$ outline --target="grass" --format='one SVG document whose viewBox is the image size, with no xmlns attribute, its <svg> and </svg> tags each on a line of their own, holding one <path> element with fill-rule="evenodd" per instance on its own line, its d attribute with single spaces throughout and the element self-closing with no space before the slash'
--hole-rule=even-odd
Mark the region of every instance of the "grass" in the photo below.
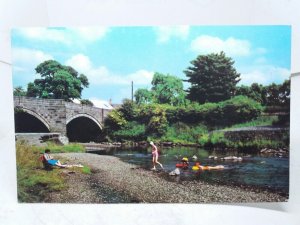
<svg viewBox="0 0 300 225">
<path fill-rule="evenodd" d="M 17 142 L 16 147 L 17 171 L 18 198 L 20 202 L 39 202 L 43 200 L 49 192 L 63 190 L 65 187 L 64 180 L 61 175 L 59 170 L 46 171 L 42 169 L 43 167 L 42 163 L 39 159 L 40 155 L 40 152 L 38 148 L 30 146 L 24 143 Z"/>
<path fill-rule="evenodd" d="M 83 172 L 81 173 L 87 174 L 91 174 L 91 170 L 90 167 L 86 166 L 84 166 L 81 171 Z"/>
<path fill-rule="evenodd" d="M 262 116 L 254 120 L 250 121 L 244 123 L 236 124 L 230 127 L 228 127 L 222 130 L 230 130 L 236 128 L 246 127 L 261 126 L 270 126 L 274 123 L 278 121 L 278 116 Z"/>
<path fill-rule="evenodd" d="M 169 127 L 168 128 L 166 132 L 160 139 L 160 141 L 168 142 L 172 142 L 176 144 L 178 143 L 183 144 L 192 144 L 197 143 L 198 139 L 205 133 L 207 133 L 207 129 L 204 125 L 200 124 L 191 126 L 184 123 L 179 122 L 174 124 L 173 124 Z"/>
<path fill-rule="evenodd" d="M 75 143 L 73 143 L 66 145 L 58 145 L 51 142 L 47 142 L 47 146 L 45 147 L 36 147 L 41 151 L 39 152 L 44 152 L 45 148 L 50 149 L 51 153 L 68 153 L 73 152 L 80 153 L 85 152 L 85 149 L 83 145 Z"/>
<path fill-rule="evenodd" d="M 24 142 L 17 142 L 16 146 L 17 172 L 17 176 L 18 198 L 19 202 L 43 202 L 49 193 L 55 191 L 60 191 L 67 188 L 63 174 L 61 169 L 54 169 L 50 171 L 43 170 L 43 165 L 39 158 L 44 150 L 45 148 L 30 146 Z M 80 152 L 85 151 L 83 147 L 77 144 L 73 144 L 65 146 L 60 146 L 52 144 L 48 144 L 47 148 L 48 148 L 53 152 Z M 91 172 L 89 167 L 86 166 L 77 170 L 85 174 L 90 174 Z"/>
<path fill-rule="evenodd" d="M 201 145 L 207 147 L 215 147 L 226 148 L 244 150 L 259 150 L 263 148 L 270 148 L 275 149 L 288 147 L 287 140 L 288 136 L 284 137 L 280 140 L 272 140 L 264 138 L 255 138 L 254 140 L 234 141 L 230 140 L 224 136 L 224 131 L 217 131 L 219 132 L 214 132 L 202 141 Z"/>
</svg>

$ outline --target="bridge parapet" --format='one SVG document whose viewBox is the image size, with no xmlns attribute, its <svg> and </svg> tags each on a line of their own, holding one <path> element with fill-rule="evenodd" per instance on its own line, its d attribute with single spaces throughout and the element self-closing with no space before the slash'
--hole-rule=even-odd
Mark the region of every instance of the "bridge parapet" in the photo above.
<svg viewBox="0 0 300 225">
<path fill-rule="evenodd" d="M 36 98 L 14 96 L 14 106 L 27 113 L 30 114 L 40 120 L 49 130 L 49 132 L 57 132 L 66 136 L 67 124 L 74 119 L 82 116 L 88 118 L 92 120 L 96 123 L 102 128 L 103 121 L 107 115 L 111 110 L 73 103 L 71 102 L 67 102 L 61 99 L 42 99 Z"/>
</svg>

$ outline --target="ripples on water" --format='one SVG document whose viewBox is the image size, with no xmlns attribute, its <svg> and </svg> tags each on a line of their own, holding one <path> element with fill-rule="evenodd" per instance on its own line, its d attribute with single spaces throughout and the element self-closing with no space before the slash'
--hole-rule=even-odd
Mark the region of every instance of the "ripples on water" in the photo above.
<svg viewBox="0 0 300 225">
<path fill-rule="evenodd" d="M 175 169 L 175 165 L 184 157 L 189 157 L 190 161 L 190 168 L 186 170 L 181 170 L 180 180 L 204 180 L 208 182 L 215 183 L 234 184 L 268 188 L 288 194 L 289 186 L 289 157 L 280 158 L 271 156 L 265 156 L 258 154 L 244 154 L 236 152 L 229 152 L 231 153 L 209 151 L 202 149 L 183 147 L 163 148 L 159 160 L 164 166 L 167 173 Z M 141 148 L 130 148 L 123 149 L 120 148 L 116 149 L 112 149 L 106 154 L 114 155 L 127 162 L 138 165 L 144 168 L 151 168 L 152 164 L 152 160 L 151 149 Z M 197 161 L 200 161 L 202 165 L 209 165 L 213 166 L 218 165 L 225 165 L 225 170 L 203 171 L 194 171 L 191 169 L 195 161 L 191 160 L 194 155 L 198 157 Z M 214 160 L 208 159 L 209 154 L 221 158 L 227 156 L 238 156 L 244 159 L 241 161 L 234 161 Z"/>
</svg>

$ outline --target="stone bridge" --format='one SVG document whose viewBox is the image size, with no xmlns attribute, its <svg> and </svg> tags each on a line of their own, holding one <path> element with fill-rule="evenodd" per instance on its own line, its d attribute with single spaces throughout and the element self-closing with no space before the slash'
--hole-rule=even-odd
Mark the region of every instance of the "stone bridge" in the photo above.
<svg viewBox="0 0 300 225">
<path fill-rule="evenodd" d="M 69 138 L 72 136 L 87 135 L 98 136 L 102 131 L 104 119 L 111 110 L 68 102 L 60 99 L 41 99 L 24 97 L 14 96 L 15 118 L 15 124 L 16 132 L 27 133 L 41 133 L 45 132 L 58 133 Z M 77 142 L 81 140 L 73 140 Z"/>
</svg>

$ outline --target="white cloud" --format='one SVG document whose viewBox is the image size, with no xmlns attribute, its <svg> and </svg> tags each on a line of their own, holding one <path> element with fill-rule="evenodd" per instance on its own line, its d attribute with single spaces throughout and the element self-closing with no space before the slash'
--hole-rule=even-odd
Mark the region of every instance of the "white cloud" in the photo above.
<svg viewBox="0 0 300 225">
<path fill-rule="evenodd" d="M 160 43 L 168 42 L 171 37 L 176 37 L 181 39 L 185 39 L 188 37 L 189 33 L 189 26 L 160 26 L 155 28 L 154 27 L 157 37 L 157 41 Z"/>
<path fill-rule="evenodd" d="M 12 57 L 13 67 L 14 85 L 17 85 L 22 86 L 27 85 L 28 82 L 32 82 L 34 79 L 39 78 L 39 76 L 35 71 L 36 66 L 46 60 L 54 59 L 51 55 L 47 54 L 42 51 L 38 50 L 23 48 L 12 48 Z"/>
<path fill-rule="evenodd" d="M 236 39 L 232 37 L 229 38 L 225 40 L 219 39 L 221 38 L 206 35 L 202 35 L 193 40 L 191 44 L 191 49 L 199 54 L 219 53 L 219 52 L 223 51 L 227 54 L 231 56 L 246 56 L 250 54 L 251 50 L 251 46 L 250 42 L 246 40 Z"/>
<path fill-rule="evenodd" d="M 83 41 L 84 42 L 91 42 L 102 39 L 108 31 L 109 29 L 106 27 L 87 27 L 85 28 L 28 28 L 16 29 L 17 33 L 18 33 L 26 38 L 30 39 L 39 40 L 37 41 L 57 42 L 69 45 L 77 43 L 78 44 L 79 44 Z"/>
<path fill-rule="evenodd" d="M 266 64 L 267 63 L 267 59 L 264 57 L 259 57 L 255 59 L 254 62 L 256 64 Z"/>
<path fill-rule="evenodd" d="M 72 66 L 75 69 L 79 71 L 77 72 L 83 73 L 87 76 L 89 80 L 91 85 L 114 84 L 127 85 L 134 81 L 134 83 L 139 85 L 150 84 L 154 73 L 143 69 L 137 71 L 130 74 L 122 74 L 124 75 L 115 74 L 110 71 L 104 66 L 95 67 L 90 60 L 88 56 L 82 54 L 78 54 L 73 56 L 68 60 L 66 61 L 66 65 Z"/>
<path fill-rule="evenodd" d="M 72 66 L 77 70 L 84 72 L 85 72 L 89 71 L 91 67 L 91 63 L 88 57 L 82 54 L 78 54 L 71 57 L 71 58 L 66 61 L 66 65 Z"/>
<path fill-rule="evenodd" d="M 150 84 L 152 80 L 154 73 L 146 70 L 139 70 L 131 74 L 129 74 L 126 79 L 126 80 L 130 81 L 134 81 L 135 86 L 136 85 L 139 85 Z"/>
<path fill-rule="evenodd" d="M 241 73 L 241 80 L 239 84 L 249 85 L 253 83 L 259 83 L 265 85 L 267 85 L 273 82 L 278 83 L 282 83 L 283 80 L 288 79 L 290 75 L 290 71 L 286 68 L 278 67 L 271 65 L 265 65 L 260 67 L 256 67 L 256 69 L 246 71 Z"/>
<path fill-rule="evenodd" d="M 15 71 L 25 71 L 32 70 L 39 64 L 47 60 L 54 59 L 52 58 L 54 57 L 39 50 L 38 50 L 23 48 L 13 48 L 12 51 L 12 56 L 13 66 Z"/>
</svg>

